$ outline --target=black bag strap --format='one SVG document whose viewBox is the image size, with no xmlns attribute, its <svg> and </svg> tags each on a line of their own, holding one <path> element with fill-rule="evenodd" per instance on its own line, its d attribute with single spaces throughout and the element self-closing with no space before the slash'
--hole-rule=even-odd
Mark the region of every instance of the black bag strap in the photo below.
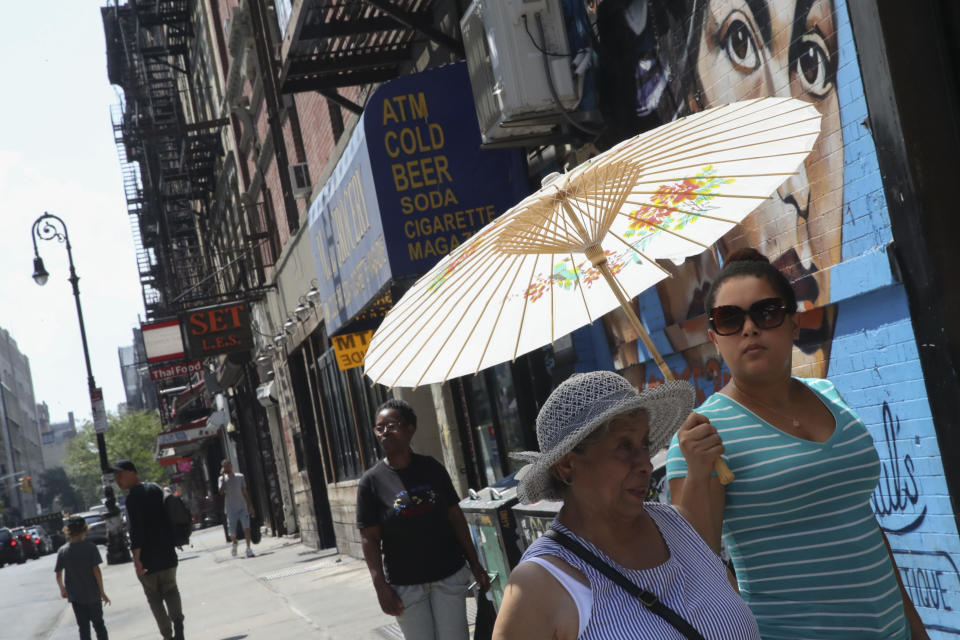
<svg viewBox="0 0 960 640">
<path fill-rule="evenodd" d="M 662 618 L 677 629 L 689 640 L 705 640 L 703 636 L 688 622 L 678 614 L 660 601 L 655 594 L 638 586 L 623 575 L 577 541 L 555 529 L 551 528 L 546 531 L 544 535 L 567 549 L 579 557 L 638 600 L 650 611 Z"/>
</svg>

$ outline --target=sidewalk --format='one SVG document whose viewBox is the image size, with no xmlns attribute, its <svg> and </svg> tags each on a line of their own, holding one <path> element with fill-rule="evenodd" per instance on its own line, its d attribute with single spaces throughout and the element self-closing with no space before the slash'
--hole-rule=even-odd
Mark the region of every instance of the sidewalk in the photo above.
<svg viewBox="0 0 960 640">
<path fill-rule="evenodd" d="M 178 581 L 183 603 L 186 637 L 192 640 L 280 640 L 297 637 L 320 638 L 326 640 L 385 639 L 402 638 L 394 618 L 381 613 L 365 564 L 360 560 L 336 554 L 334 550 L 316 551 L 302 545 L 297 537 L 275 538 L 264 536 L 261 543 L 253 546 L 257 557 L 245 558 L 241 541 L 238 557 L 232 557 L 220 526 L 193 533 L 191 546 L 180 553 Z M 131 563 L 119 565 L 102 565 L 105 587 L 114 604 L 105 608 L 105 620 L 111 637 L 127 640 L 156 639 L 160 637 Z M 77 632 L 72 611 L 65 607 L 49 640 L 75 640 Z M 467 611 L 472 621 L 474 606 Z"/>
</svg>

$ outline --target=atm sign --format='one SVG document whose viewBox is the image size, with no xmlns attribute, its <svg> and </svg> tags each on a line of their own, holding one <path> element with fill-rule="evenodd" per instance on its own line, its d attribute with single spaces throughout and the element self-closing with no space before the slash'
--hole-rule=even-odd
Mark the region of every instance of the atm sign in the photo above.
<svg viewBox="0 0 960 640">
<path fill-rule="evenodd" d="M 189 356 L 194 359 L 199 359 L 233 352 L 246 351 L 252 349 L 252 335 L 250 327 L 249 310 L 246 302 L 236 302 L 227 304 L 191 310 L 181 315 L 180 320 Z"/>
<path fill-rule="evenodd" d="M 331 338 L 336 356 L 337 363 L 340 370 L 346 370 L 361 366 L 363 365 L 364 359 L 373 331 L 372 330 L 365 332 L 353 333 L 334 336 Z"/>
</svg>

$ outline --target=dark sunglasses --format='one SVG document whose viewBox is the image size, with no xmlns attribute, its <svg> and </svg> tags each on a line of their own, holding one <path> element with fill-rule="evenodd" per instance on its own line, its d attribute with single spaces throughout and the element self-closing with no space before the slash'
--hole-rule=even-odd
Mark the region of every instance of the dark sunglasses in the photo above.
<svg viewBox="0 0 960 640">
<path fill-rule="evenodd" d="M 781 326 L 785 320 L 787 313 L 787 307 L 781 298 L 767 298 L 755 302 L 746 310 L 734 305 L 726 305 L 714 307 L 710 312 L 709 319 L 711 327 L 717 334 L 725 336 L 740 332 L 743 328 L 746 316 L 749 315 L 754 325 L 759 329 L 772 329 Z"/>
</svg>

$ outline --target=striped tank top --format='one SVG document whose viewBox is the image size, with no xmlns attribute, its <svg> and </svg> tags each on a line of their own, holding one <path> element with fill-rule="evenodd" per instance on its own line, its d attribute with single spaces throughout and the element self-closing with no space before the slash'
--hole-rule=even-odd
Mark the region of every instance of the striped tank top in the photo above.
<svg viewBox="0 0 960 640">
<path fill-rule="evenodd" d="M 645 508 L 654 521 L 669 549 L 669 559 L 657 567 L 641 570 L 631 570 L 620 566 L 587 540 L 576 535 L 556 520 L 550 526 L 578 541 L 637 585 L 656 594 L 661 601 L 690 623 L 708 640 L 759 640 L 756 623 L 745 604 L 730 585 L 723 564 L 682 516 L 671 506 L 648 502 Z M 673 626 L 651 612 L 624 590 L 570 551 L 546 537 L 540 537 L 529 546 L 520 561 L 543 555 L 558 557 L 583 573 L 589 582 L 593 600 L 590 618 L 579 640 L 684 640 L 684 636 Z"/>
<path fill-rule="evenodd" d="M 717 392 L 695 411 L 707 417 L 723 438 L 725 457 L 736 478 L 726 489 L 723 535 L 733 562 L 742 596 L 755 614 L 763 640 L 895 639 L 904 640 L 910 637 L 896 575 L 869 500 L 880 476 L 879 458 L 868 430 L 828 380 L 798 379 L 816 393 L 836 419 L 835 433 L 824 443 L 811 442 L 786 434 L 763 420 L 729 397 Z M 686 476 L 687 467 L 675 435 L 667 456 L 667 480 Z"/>
</svg>

